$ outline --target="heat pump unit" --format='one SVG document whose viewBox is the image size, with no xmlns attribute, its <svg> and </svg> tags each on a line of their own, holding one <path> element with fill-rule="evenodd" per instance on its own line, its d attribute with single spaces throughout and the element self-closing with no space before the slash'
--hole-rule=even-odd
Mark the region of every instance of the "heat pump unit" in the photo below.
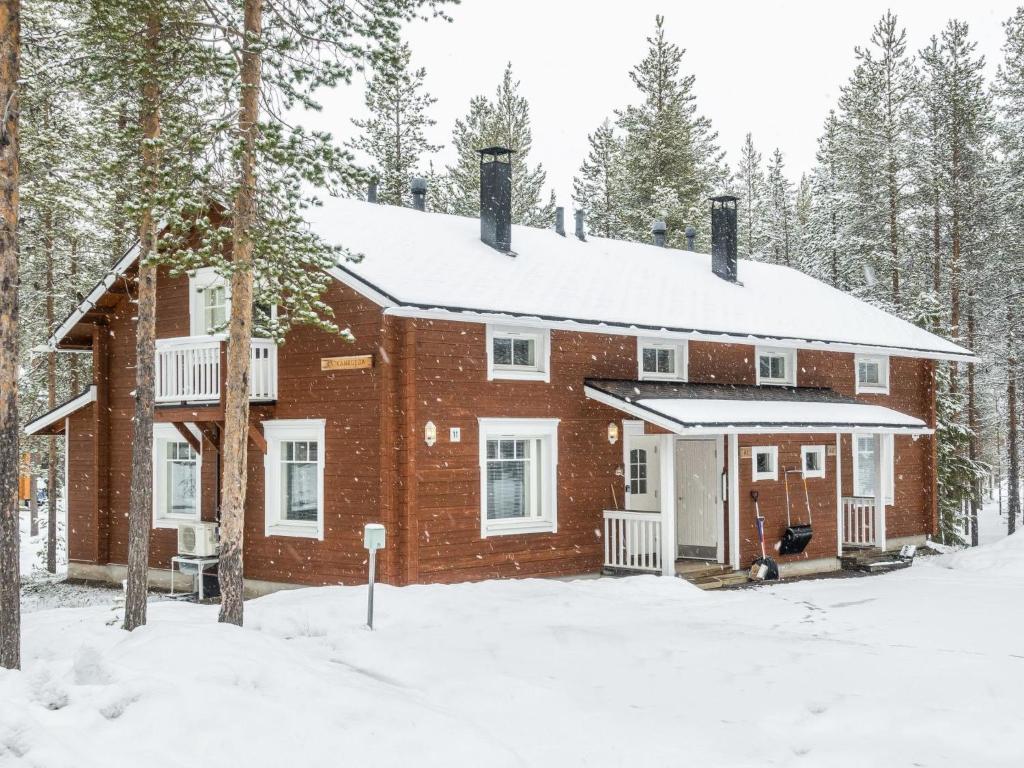
<svg viewBox="0 0 1024 768">
<path fill-rule="evenodd" d="M 217 555 L 217 524 L 213 522 L 192 522 L 188 523 L 180 523 L 178 527 L 178 554 L 196 557 L 209 557 Z"/>
</svg>

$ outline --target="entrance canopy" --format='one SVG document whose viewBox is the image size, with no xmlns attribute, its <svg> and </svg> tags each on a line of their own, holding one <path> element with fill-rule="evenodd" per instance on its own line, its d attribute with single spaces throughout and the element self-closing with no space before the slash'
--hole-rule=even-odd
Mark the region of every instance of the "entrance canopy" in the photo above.
<svg viewBox="0 0 1024 768">
<path fill-rule="evenodd" d="M 62 433 L 64 429 L 64 420 L 68 416 L 96 400 L 97 390 L 96 386 L 92 385 L 86 391 L 74 397 L 47 413 L 26 424 L 24 430 L 26 435 L 54 435 Z"/>
<path fill-rule="evenodd" d="M 587 397 L 677 434 L 727 434 L 853 432 L 865 431 L 928 436 L 934 432 L 920 419 L 883 406 L 867 404 L 840 395 L 828 388 L 705 384 L 670 382 L 589 379 L 584 382 Z"/>
</svg>

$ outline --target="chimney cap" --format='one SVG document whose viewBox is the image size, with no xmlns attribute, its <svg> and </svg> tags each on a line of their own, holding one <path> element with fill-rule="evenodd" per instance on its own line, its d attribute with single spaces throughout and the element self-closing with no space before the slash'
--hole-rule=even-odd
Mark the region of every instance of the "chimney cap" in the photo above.
<svg viewBox="0 0 1024 768">
<path fill-rule="evenodd" d="M 425 193 L 427 190 L 427 182 L 425 178 L 421 177 L 412 178 L 410 187 L 412 193 Z"/>
<path fill-rule="evenodd" d="M 709 199 L 714 203 L 738 202 L 739 197 L 732 195 L 720 195 L 718 196 L 713 196 Z"/>
<path fill-rule="evenodd" d="M 651 225 L 651 233 L 663 233 L 667 232 L 667 225 L 664 219 L 659 218 L 653 221 Z"/>
<path fill-rule="evenodd" d="M 516 150 L 496 145 L 496 146 L 487 147 L 475 150 L 481 155 L 481 161 L 485 155 L 491 155 L 495 157 L 507 156 L 513 154 Z"/>
</svg>

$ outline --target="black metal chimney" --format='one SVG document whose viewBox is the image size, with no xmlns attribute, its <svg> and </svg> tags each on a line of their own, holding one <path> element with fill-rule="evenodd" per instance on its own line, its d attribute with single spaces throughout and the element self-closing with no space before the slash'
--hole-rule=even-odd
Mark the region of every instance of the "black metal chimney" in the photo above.
<svg viewBox="0 0 1024 768">
<path fill-rule="evenodd" d="M 666 222 L 662 219 L 657 219 L 651 223 L 651 230 L 654 246 L 663 247 L 666 245 L 667 228 Z"/>
<path fill-rule="evenodd" d="M 687 242 L 687 250 L 691 252 L 695 250 L 696 229 L 691 225 L 687 225 L 685 231 L 685 235 Z"/>
<path fill-rule="evenodd" d="M 584 210 L 580 209 L 575 211 L 575 236 L 581 241 L 586 241 L 584 219 L 585 215 Z"/>
<path fill-rule="evenodd" d="M 480 155 L 480 218 L 481 240 L 495 249 L 506 253 L 511 251 L 511 155 L 515 150 L 495 146 L 477 150 Z"/>
<path fill-rule="evenodd" d="M 557 234 L 564 237 L 565 235 L 565 214 L 564 207 L 558 206 L 555 210 L 555 230 Z"/>
<path fill-rule="evenodd" d="M 414 208 L 419 211 L 425 211 L 425 200 L 427 189 L 427 183 L 425 179 L 421 177 L 414 177 L 411 181 L 411 190 Z"/>
<path fill-rule="evenodd" d="M 737 282 L 737 197 L 726 195 L 711 198 L 712 206 L 712 269 L 715 274 L 725 280 L 732 282 Z"/>
<path fill-rule="evenodd" d="M 378 184 L 377 179 L 372 179 L 368 184 L 367 195 L 367 202 L 377 204 Z"/>
</svg>

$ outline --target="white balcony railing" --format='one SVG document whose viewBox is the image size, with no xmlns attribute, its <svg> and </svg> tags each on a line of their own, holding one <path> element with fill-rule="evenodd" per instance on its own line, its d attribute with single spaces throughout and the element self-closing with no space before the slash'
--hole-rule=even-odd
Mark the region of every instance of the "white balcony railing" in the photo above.
<svg viewBox="0 0 1024 768">
<path fill-rule="evenodd" d="M 200 336 L 156 340 L 156 386 L 155 399 L 157 403 L 201 403 L 218 402 L 221 397 L 221 379 L 222 337 Z M 251 344 L 250 399 L 264 401 L 277 399 L 277 346 L 272 340 L 254 339 Z"/>
<path fill-rule="evenodd" d="M 656 512 L 614 511 L 604 511 L 604 564 L 606 568 L 650 572 L 662 572 L 661 536 L 661 514 Z"/>
<path fill-rule="evenodd" d="M 843 545 L 874 546 L 876 542 L 876 518 L 875 499 L 871 497 L 843 497 Z"/>
</svg>

